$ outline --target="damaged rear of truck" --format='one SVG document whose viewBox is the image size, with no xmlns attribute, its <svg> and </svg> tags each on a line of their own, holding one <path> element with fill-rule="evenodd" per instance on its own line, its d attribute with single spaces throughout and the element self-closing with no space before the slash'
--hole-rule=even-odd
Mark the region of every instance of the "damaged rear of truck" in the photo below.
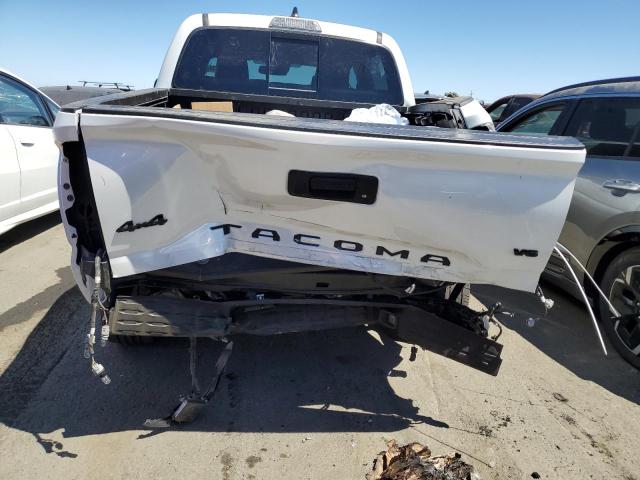
<svg viewBox="0 0 640 480">
<path fill-rule="evenodd" d="M 55 137 L 61 149 L 59 191 L 65 229 L 72 248 L 72 271 L 105 337 L 201 337 L 224 338 L 238 334 L 265 335 L 364 325 L 381 328 L 399 339 L 427 348 L 492 374 L 499 372 L 501 347 L 488 333 L 492 311 L 477 313 L 466 306 L 469 283 L 489 283 L 533 292 L 566 217 L 576 175 L 585 157 L 582 145 L 572 139 L 521 137 L 462 128 L 488 128 L 470 101 L 448 102 L 442 109 L 415 104 L 406 64 L 394 39 L 380 32 L 294 17 L 206 14 L 189 17 L 178 30 L 153 89 L 118 94 L 65 106 L 55 122 Z M 344 121 L 353 110 L 383 104 L 393 105 L 397 125 Z M 433 128 L 443 122 L 460 128 Z"/>
</svg>

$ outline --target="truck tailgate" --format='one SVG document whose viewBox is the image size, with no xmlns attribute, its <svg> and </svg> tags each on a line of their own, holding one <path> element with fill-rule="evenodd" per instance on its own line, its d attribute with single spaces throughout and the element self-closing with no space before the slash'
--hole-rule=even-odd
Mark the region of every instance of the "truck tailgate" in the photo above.
<svg viewBox="0 0 640 480">
<path fill-rule="evenodd" d="M 584 160 L 584 148 L 574 139 L 521 137 L 501 134 L 419 127 L 357 124 L 337 121 L 272 117 L 261 115 L 182 111 L 160 108 L 105 106 L 80 112 L 79 128 L 83 140 L 102 231 L 114 277 L 122 277 L 214 257 L 232 251 L 339 268 L 455 282 L 488 283 L 533 292 L 563 225 L 578 172 Z"/>
</svg>

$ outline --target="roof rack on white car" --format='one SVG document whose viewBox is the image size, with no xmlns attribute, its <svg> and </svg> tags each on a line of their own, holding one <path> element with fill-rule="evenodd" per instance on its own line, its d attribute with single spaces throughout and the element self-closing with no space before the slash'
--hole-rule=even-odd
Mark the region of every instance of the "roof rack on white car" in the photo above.
<svg viewBox="0 0 640 480">
<path fill-rule="evenodd" d="M 110 82 L 88 81 L 82 80 L 78 83 L 82 83 L 83 87 L 87 86 L 108 87 L 113 87 L 120 90 L 127 91 L 131 91 L 134 87 L 133 85 L 125 84 L 121 82 Z"/>
</svg>

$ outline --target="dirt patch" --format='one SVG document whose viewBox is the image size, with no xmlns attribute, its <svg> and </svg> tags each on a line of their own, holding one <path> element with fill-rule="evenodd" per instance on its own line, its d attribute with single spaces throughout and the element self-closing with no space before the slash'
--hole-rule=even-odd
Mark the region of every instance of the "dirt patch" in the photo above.
<svg viewBox="0 0 640 480">
<path fill-rule="evenodd" d="M 597 450 L 600 454 L 604 455 L 609 458 L 613 459 L 613 455 L 605 443 L 596 440 L 589 432 L 583 431 L 583 433 L 588 440 L 591 446 L 592 447 Z"/>
<path fill-rule="evenodd" d="M 247 457 L 245 461 L 245 462 L 249 468 L 254 468 L 256 464 L 262 462 L 262 458 L 258 456 L 252 455 L 248 457 Z"/>
<path fill-rule="evenodd" d="M 223 480 L 231 480 L 231 474 L 233 467 L 234 463 L 234 459 L 231 455 L 227 453 L 223 453 L 221 456 L 221 460 L 222 466 L 221 471 Z"/>
<path fill-rule="evenodd" d="M 490 413 L 493 417 L 498 423 L 496 426 L 497 429 L 507 427 L 512 421 L 510 416 L 508 415 L 500 415 L 499 411 L 493 410 Z"/>
<path fill-rule="evenodd" d="M 551 395 L 558 401 L 564 403 L 568 402 L 568 399 L 561 394 L 562 393 L 555 392 Z"/>
</svg>

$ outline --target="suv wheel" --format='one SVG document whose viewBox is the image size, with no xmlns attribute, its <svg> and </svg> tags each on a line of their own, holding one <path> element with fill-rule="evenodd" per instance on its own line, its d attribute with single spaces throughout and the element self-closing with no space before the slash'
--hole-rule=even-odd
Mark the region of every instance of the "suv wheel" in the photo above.
<svg viewBox="0 0 640 480">
<path fill-rule="evenodd" d="M 640 369 L 640 323 L 638 319 L 640 314 L 640 246 L 628 250 L 615 257 L 606 270 L 601 282 L 601 288 L 618 312 L 622 315 L 634 315 L 628 319 L 614 321 L 608 307 L 601 298 L 598 307 L 604 329 L 616 349 L 624 359 L 635 367 Z"/>
</svg>

